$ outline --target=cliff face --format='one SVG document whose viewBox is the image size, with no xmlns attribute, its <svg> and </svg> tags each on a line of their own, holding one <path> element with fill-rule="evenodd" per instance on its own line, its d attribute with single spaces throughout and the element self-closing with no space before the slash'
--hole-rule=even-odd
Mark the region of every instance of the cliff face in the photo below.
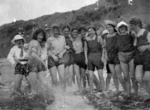
<svg viewBox="0 0 150 110">
<path fill-rule="evenodd" d="M 88 6 L 86 6 L 82 8 L 81 9 L 63 13 L 55 13 L 51 15 L 45 15 L 41 17 L 34 19 L 26 21 L 21 20 L 14 23 L 12 23 L 6 24 L 0 27 L 0 53 L 1 51 L 0 57 L 6 57 L 11 47 L 12 47 L 11 40 L 17 32 L 19 28 L 23 28 L 23 29 L 25 33 L 25 37 L 27 40 L 28 42 L 31 38 L 31 34 L 34 28 L 40 27 L 45 28 L 45 25 L 51 26 L 54 23 L 60 24 L 61 26 L 65 24 L 70 24 L 71 26 L 88 25 L 89 25 L 95 22 L 98 23 L 103 22 L 104 19 L 113 19 L 118 20 L 122 18 L 126 20 L 127 21 L 133 16 L 137 16 L 141 18 L 145 24 L 150 23 L 150 16 L 149 12 L 150 8 L 150 0 L 133 0 L 133 5 L 129 5 L 128 2 L 128 0 L 99 0 L 94 4 L 92 4 Z"/>
</svg>

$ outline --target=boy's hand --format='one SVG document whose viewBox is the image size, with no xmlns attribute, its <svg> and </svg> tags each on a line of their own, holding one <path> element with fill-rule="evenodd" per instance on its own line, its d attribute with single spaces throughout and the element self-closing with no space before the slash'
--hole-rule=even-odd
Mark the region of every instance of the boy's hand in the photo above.
<svg viewBox="0 0 150 110">
<path fill-rule="evenodd" d="M 16 58 L 13 59 L 17 62 L 15 63 L 20 63 L 20 60 Z"/>
<path fill-rule="evenodd" d="M 58 57 L 57 57 L 53 55 L 52 58 L 55 60 L 53 61 L 58 61 Z"/>
<path fill-rule="evenodd" d="M 85 59 L 85 63 L 87 66 L 88 62 L 88 59 Z"/>
<path fill-rule="evenodd" d="M 62 53 L 61 53 L 57 56 L 61 59 L 62 58 L 64 54 Z"/>
<path fill-rule="evenodd" d="M 145 46 L 141 46 L 138 48 L 140 52 L 144 52 L 147 48 L 148 50 L 148 46 L 146 44 Z"/>
<path fill-rule="evenodd" d="M 70 47 L 69 46 L 65 46 L 65 49 L 70 49 Z"/>
</svg>

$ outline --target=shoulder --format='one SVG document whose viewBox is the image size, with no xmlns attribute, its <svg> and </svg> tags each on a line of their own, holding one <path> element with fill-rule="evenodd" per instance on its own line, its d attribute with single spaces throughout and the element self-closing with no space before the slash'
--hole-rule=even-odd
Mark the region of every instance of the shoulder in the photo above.
<svg viewBox="0 0 150 110">
<path fill-rule="evenodd" d="M 47 44 L 51 42 L 53 38 L 52 36 L 47 39 Z"/>
<path fill-rule="evenodd" d="M 16 45 L 14 46 L 9 50 L 14 51 L 18 49 L 18 47 Z"/>
<path fill-rule="evenodd" d="M 60 35 L 60 38 L 64 39 L 66 38 L 62 35 Z"/>
<path fill-rule="evenodd" d="M 36 40 L 32 40 L 29 42 L 29 46 L 39 46 L 39 42 Z"/>
<path fill-rule="evenodd" d="M 59 38 L 61 41 L 65 41 L 65 37 L 62 35 L 60 35 Z"/>
<path fill-rule="evenodd" d="M 86 42 L 91 40 L 89 36 L 86 36 L 85 39 Z"/>
<path fill-rule="evenodd" d="M 150 38 L 150 32 L 147 32 L 147 37 Z"/>
<path fill-rule="evenodd" d="M 32 43 L 37 44 L 40 43 L 36 40 L 32 40 L 28 43 L 30 44 L 34 44 Z"/>
<path fill-rule="evenodd" d="M 97 37 L 98 42 L 102 40 L 102 38 L 99 34 Z"/>
</svg>

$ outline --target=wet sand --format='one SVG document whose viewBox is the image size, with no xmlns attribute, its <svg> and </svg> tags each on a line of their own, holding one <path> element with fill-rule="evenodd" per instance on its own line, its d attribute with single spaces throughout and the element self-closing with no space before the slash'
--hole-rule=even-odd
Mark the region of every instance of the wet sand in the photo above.
<svg viewBox="0 0 150 110">
<path fill-rule="evenodd" d="M 1 61 L 0 59 L 0 71 L 2 75 L 3 81 L 6 84 L 10 86 L 10 87 L 0 89 L 0 110 L 2 109 L 3 110 L 95 110 L 93 106 L 92 105 L 88 105 L 83 97 L 78 95 L 74 95 L 74 92 L 77 91 L 77 86 L 76 84 L 71 87 L 72 88 L 67 87 L 65 94 L 59 87 L 51 89 L 52 87 L 50 86 L 51 84 L 51 80 L 50 76 L 47 77 L 43 76 L 44 83 L 49 86 L 47 86 L 45 87 L 50 88 L 46 90 L 48 91 L 43 91 L 54 95 L 54 100 L 49 100 L 49 102 L 48 104 L 44 102 L 43 96 L 39 95 L 37 95 L 34 97 L 30 98 L 22 96 L 22 97 L 19 96 L 15 97 L 11 97 L 12 90 L 11 86 L 14 79 L 14 70 L 9 63 L 9 62 L 6 61 L 6 59 L 2 59 Z M 26 85 L 24 81 L 23 84 L 24 87 Z"/>
<path fill-rule="evenodd" d="M 88 94 L 80 95 L 75 95 L 74 92 L 78 90 L 77 85 L 78 84 L 73 85 L 70 89 L 70 87 L 67 87 L 65 94 L 59 87 L 51 87 L 51 80 L 50 76 L 46 77 L 44 76 L 47 74 L 43 75 L 43 80 L 46 85 L 47 85 L 45 90 L 43 91 L 42 95 L 37 95 L 31 98 L 25 97 L 16 97 L 14 98 L 10 96 L 12 91 L 11 85 L 14 79 L 14 70 L 12 66 L 5 60 L 7 59 L 3 59 L 1 60 L 0 61 L 0 73 L 2 74 L 3 82 L 8 85 L 8 88 L 1 88 L 0 86 L 0 110 L 146 110 L 150 109 L 150 107 L 149 102 L 145 103 L 140 103 L 139 99 L 127 99 L 123 100 L 123 98 L 119 96 L 120 97 L 115 98 L 111 96 L 113 96 L 113 92 L 115 88 L 113 83 L 111 79 L 110 91 L 109 92 L 105 94 L 101 93 L 96 93 L 92 96 L 88 96 Z M 143 96 L 147 97 L 147 93 L 141 88 L 140 87 L 139 93 L 142 97 Z M 107 73 L 106 75 L 106 71 L 104 71 L 104 76 L 106 80 Z M 44 100 L 45 98 L 49 99 L 48 103 Z M 25 82 L 23 82 L 23 87 L 25 86 Z"/>
</svg>

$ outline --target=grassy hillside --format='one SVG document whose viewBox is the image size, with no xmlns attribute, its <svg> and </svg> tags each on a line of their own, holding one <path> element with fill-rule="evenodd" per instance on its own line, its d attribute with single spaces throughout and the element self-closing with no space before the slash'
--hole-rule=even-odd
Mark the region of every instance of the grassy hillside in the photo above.
<svg viewBox="0 0 150 110">
<path fill-rule="evenodd" d="M 54 23 L 60 24 L 61 26 L 65 24 L 69 24 L 72 26 L 87 25 L 94 24 L 92 23 L 97 24 L 103 22 L 104 19 L 113 19 L 118 20 L 122 18 L 128 21 L 131 16 L 138 16 L 143 20 L 145 24 L 149 23 L 150 19 L 150 15 L 148 10 L 150 9 L 150 0 L 133 0 L 133 5 L 128 5 L 128 0 L 99 0 L 97 3 L 86 6 L 82 8 L 81 9 L 63 13 L 55 13 L 51 15 L 45 15 L 38 18 L 26 21 L 21 20 L 14 23 L 12 23 L 6 24 L 0 27 L 0 53 L 1 51 L 0 57 L 6 57 L 12 45 L 11 42 L 11 40 L 18 31 L 18 29 L 23 28 L 25 33 L 25 35 L 28 42 L 31 38 L 31 35 L 33 27 L 37 28 L 38 27 L 46 28 L 45 27 L 45 25 L 51 26 Z"/>
</svg>

